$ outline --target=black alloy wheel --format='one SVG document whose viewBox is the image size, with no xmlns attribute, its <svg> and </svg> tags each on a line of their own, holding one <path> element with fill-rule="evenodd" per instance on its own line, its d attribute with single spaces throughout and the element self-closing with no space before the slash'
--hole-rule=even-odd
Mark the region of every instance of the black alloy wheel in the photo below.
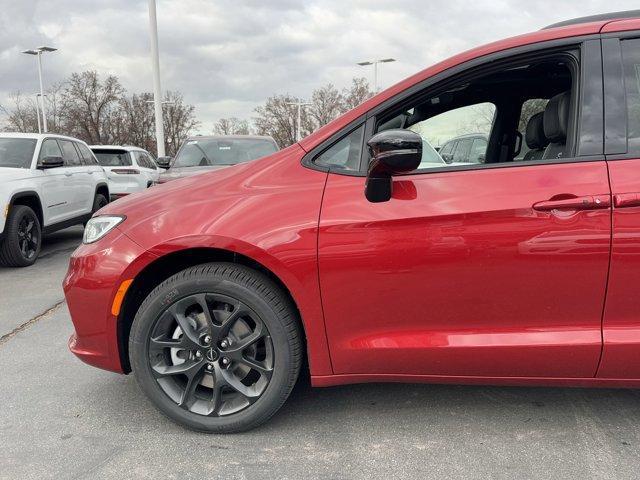
<svg viewBox="0 0 640 480">
<path fill-rule="evenodd" d="M 228 433 L 248 430 L 261 424 L 275 414 L 288 397 L 298 377 L 302 360 L 302 342 L 297 312 L 289 297 L 270 279 L 261 273 L 241 265 L 225 263 L 211 263 L 186 269 L 164 281 L 150 293 L 138 310 L 129 335 L 129 355 L 133 372 L 141 388 L 159 410 L 173 420 L 191 429 L 212 433 Z"/>
<path fill-rule="evenodd" d="M 5 225 L 5 237 L 0 246 L 0 265 L 11 267 L 24 267 L 32 265 L 37 259 L 40 252 L 42 239 L 42 234 L 40 222 L 34 211 L 29 207 L 25 205 L 16 205 L 11 208 L 10 213 Z"/>
<path fill-rule="evenodd" d="M 170 305 L 158 319 L 152 332 L 148 354 L 150 367 L 157 382 L 165 393 L 178 405 L 188 411 L 202 415 L 220 416 L 233 414 L 253 404 L 267 388 L 273 372 L 273 347 L 267 327 L 257 314 L 239 300 L 223 295 L 212 293 L 203 293 L 186 296 Z"/>
</svg>

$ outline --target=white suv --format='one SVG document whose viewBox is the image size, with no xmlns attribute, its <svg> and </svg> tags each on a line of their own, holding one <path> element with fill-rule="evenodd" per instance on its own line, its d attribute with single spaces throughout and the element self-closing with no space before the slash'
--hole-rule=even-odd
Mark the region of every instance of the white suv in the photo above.
<svg viewBox="0 0 640 480">
<path fill-rule="evenodd" d="M 42 235 L 77 224 L 86 223 L 93 213 L 108 203 L 109 193 L 106 174 L 86 144 L 78 139 L 52 134 L 34 134 L 0 133 L 0 265 L 20 267 L 29 266 L 36 261 L 41 247 Z"/>
<path fill-rule="evenodd" d="M 132 146 L 91 145 L 90 147 L 107 174 L 111 199 L 114 200 L 123 196 L 141 191 L 157 183 L 161 171 L 150 154 L 146 150 Z"/>
</svg>

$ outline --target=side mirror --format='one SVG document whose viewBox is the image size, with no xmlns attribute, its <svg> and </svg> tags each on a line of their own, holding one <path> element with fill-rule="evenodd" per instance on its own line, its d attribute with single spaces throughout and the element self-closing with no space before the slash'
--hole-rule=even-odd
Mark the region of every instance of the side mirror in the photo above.
<svg viewBox="0 0 640 480">
<path fill-rule="evenodd" d="M 169 169 L 171 164 L 172 157 L 168 156 L 164 156 L 162 157 L 158 157 L 156 161 L 157 165 L 161 168 L 165 169 Z"/>
<path fill-rule="evenodd" d="M 392 176 L 410 172 L 418 168 L 422 158 L 422 138 L 417 133 L 407 130 L 388 130 L 377 134 L 369 140 L 368 146 L 371 159 L 369 165 L 365 187 L 365 197 L 372 203 L 389 201 L 392 193 Z"/>
<path fill-rule="evenodd" d="M 47 169 L 60 167 L 64 166 L 64 161 L 62 157 L 58 156 L 46 156 L 39 161 L 37 168 L 40 169 Z"/>
</svg>

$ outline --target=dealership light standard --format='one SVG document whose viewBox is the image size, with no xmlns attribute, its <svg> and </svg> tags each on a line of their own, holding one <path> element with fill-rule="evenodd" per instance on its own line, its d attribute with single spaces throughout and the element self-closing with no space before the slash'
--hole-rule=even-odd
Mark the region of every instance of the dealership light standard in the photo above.
<svg viewBox="0 0 640 480">
<path fill-rule="evenodd" d="M 162 109 L 160 74 L 159 60 L 157 22 L 156 11 L 156 0 L 148 0 L 150 30 L 151 50 L 153 76 L 154 92 L 155 120 L 155 125 L 157 148 L 157 157 L 165 156 L 165 148 L 164 131 Z"/>
<path fill-rule="evenodd" d="M 357 65 L 362 66 L 367 66 L 374 65 L 374 93 L 378 93 L 379 88 L 378 87 L 378 64 L 383 63 L 389 63 L 397 61 L 391 57 L 386 59 L 374 60 L 370 61 L 366 61 L 357 63 Z"/>
<path fill-rule="evenodd" d="M 38 131 L 39 134 L 42 133 L 41 119 L 40 114 L 40 109 L 39 104 L 41 96 L 38 92 L 36 95 L 35 93 L 36 101 L 36 111 L 37 115 Z"/>
<path fill-rule="evenodd" d="M 301 111 L 303 107 L 308 106 L 313 104 L 306 102 L 287 102 L 287 105 L 292 105 L 297 106 L 297 120 L 296 137 L 296 141 L 298 142 L 302 139 L 301 134 Z"/>
<path fill-rule="evenodd" d="M 46 134 L 47 130 L 47 123 L 45 105 L 44 98 L 44 94 L 42 74 L 42 64 L 41 57 L 42 53 L 47 52 L 53 52 L 58 49 L 48 46 L 41 46 L 34 49 L 25 50 L 21 53 L 37 56 L 38 70 L 40 90 L 40 97 L 42 100 L 42 106 L 41 104 L 42 112 L 43 130 Z"/>
</svg>

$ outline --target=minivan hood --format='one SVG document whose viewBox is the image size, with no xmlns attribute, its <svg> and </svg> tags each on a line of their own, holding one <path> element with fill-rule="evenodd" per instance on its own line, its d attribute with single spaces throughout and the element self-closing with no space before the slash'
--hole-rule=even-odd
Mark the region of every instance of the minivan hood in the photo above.
<svg viewBox="0 0 640 480">
<path fill-rule="evenodd" d="M 161 183 L 170 181 L 191 176 L 213 171 L 218 170 L 232 166 L 233 165 L 218 165 L 216 166 L 206 166 L 184 167 L 173 167 L 160 174 L 160 181 Z"/>
<path fill-rule="evenodd" d="M 98 215 L 123 215 L 128 218 L 117 227 L 125 234 L 144 222 L 145 230 L 159 230 L 165 221 L 179 222 L 181 213 L 188 208 L 198 209 L 200 205 L 203 212 L 210 212 L 212 208 L 226 200 L 232 202 L 237 198 L 269 192 L 276 188 L 284 188 L 279 185 L 280 178 L 271 172 L 286 163 L 286 168 L 300 168 L 299 158 L 305 153 L 297 143 L 270 156 L 249 162 L 205 172 L 154 186 L 139 193 L 127 196 L 107 205 L 99 211 Z M 291 164 L 295 160 L 297 164 Z M 149 224 L 145 223 L 149 219 Z"/>
</svg>

